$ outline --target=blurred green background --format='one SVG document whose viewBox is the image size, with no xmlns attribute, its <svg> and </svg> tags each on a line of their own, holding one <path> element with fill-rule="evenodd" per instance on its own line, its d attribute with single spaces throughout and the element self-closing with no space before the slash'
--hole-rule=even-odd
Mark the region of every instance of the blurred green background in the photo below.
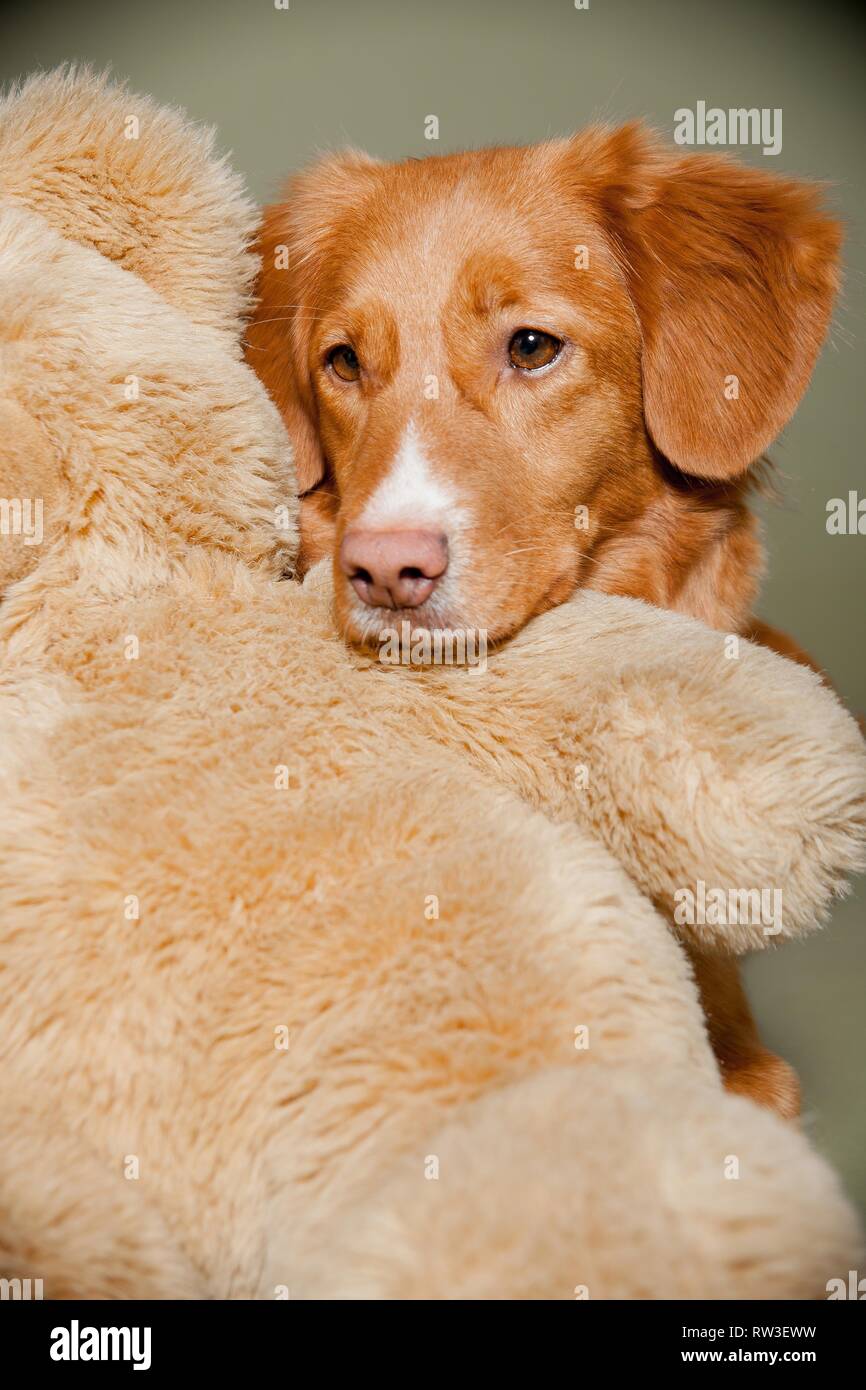
<svg viewBox="0 0 866 1390">
<path fill-rule="evenodd" d="M 215 125 L 257 198 L 271 197 L 287 173 L 321 150 L 350 142 L 380 156 L 422 155 L 488 143 L 524 143 L 567 132 L 595 118 L 644 117 L 670 135 L 676 108 L 696 106 L 783 108 L 783 149 L 776 158 L 743 149 L 739 156 L 765 167 L 831 181 L 830 199 L 848 225 L 846 284 L 832 334 L 806 400 L 773 451 L 784 494 L 780 504 L 763 506 L 770 562 L 759 614 L 794 635 L 824 666 L 851 707 L 866 711 L 866 628 L 863 605 L 866 536 L 830 536 L 825 529 L 827 501 L 853 490 L 866 497 L 864 353 L 864 139 L 863 20 L 843 5 L 772 0 L 591 0 L 587 11 L 568 0 L 292 0 L 285 11 L 269 0 L 150 0 L 146 5 L 106 0 L 33 1 L 4 9 L 0 18 L 0 80 L 8 80 L 67 59 L 86 60 Z M 747 964 L 749 985 L 766 1040 L 796 1066 L 804 1084 L 807 1125 L 866 1209 L 866 948 L 862 884 L 859 895 L 838 906 L 830 929 L 808 941 L 767 952 Z M 425 116 L 439 117 L 439 142 L 424 139 Z"/>
</svg>

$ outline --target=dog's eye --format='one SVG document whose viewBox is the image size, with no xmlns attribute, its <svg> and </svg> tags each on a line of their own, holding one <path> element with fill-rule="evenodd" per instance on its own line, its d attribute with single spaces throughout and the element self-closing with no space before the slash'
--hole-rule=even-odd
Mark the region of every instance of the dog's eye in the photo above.
<svg viewBox="0 0 866 1390">
<path fill-rule="evenodd" d="M 509 360 L 514 367 L 529 371 L 536 370 L 553 362 L 562 349 L 562 341 L 552 335 L 540 330 L 525 328 L 517 331 L 513 336 L 509 344 Z"/>
<path fill-rule="evenodd" d="M 331 349 L 327 356 L 327 361 L 338 377 L 345 381 L 357 381 L 360 376 L 360 364 L 357 356 L 353 349 L 347 344 L 341 344 Z"/>
</svg>

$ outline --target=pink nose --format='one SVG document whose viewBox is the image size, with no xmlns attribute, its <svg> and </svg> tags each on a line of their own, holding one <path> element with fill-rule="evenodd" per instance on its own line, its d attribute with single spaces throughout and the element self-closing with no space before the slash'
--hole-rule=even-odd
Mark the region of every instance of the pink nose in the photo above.
<svg viewBox="0 0 866 1390">
<path fill-rule="evenodd" d="M 339 559 L 342 570 L 363 602 L 372 607 L 399 608 L 415 608 L 426 602 L 447 570 L 448 562 L 447 541 L 444 535 L 419 530 L 395 531 L 359 530 L 348 530 L 341 542 Z"/>
</svg>

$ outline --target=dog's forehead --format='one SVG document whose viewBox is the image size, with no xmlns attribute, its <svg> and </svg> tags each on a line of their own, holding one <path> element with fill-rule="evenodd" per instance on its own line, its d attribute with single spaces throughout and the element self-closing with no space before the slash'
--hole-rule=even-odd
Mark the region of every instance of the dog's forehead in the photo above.
<svg viewBox="0 0 866 1390">
<path fill-rule="evenodd" d="M 543 168 L 534 168 L 523 151 L 484 151 L 477 156 L 442 157 L 390 166 L 383 169 L 375 194 L 365 205 L 360 223 L 365 234 L 354 236 L 351 259 L 343 261 L 342 276 L 347 294 L 360 302 L 384 295 L 389 300 L 444 302 L 464 283 L 475 288 L 487 282 L 495 293 L 531 296 L 533 292 L 559 290 L 591 291 L 593 279 L 608 287 L 613 271 L 613 257 L 599 222 L 588 200 L 564 199 L 553 181 L 545 182 Z M 574 272 L 593 257 L 598 275 L 576 280 Z M 512 155 L 510 161 L 490 162 L 489 155 Z"/>
</svg>

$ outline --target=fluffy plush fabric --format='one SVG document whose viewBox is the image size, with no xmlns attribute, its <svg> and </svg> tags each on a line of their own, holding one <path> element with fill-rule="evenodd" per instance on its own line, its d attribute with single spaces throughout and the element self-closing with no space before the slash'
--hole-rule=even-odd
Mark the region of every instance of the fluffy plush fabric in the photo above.
<svg viewBox="0 0 866 1390">
<path fill-rule="evenodd" d="M 45 500 L 42 544 L 4 534 L 3 681 L 0 697 L 0 1051 L 0 1274 L 43 1278 L 48 1297 L 818 1297 L 859 1259 L 859 1228 L 833 1174 L 800 1131 L 722 1090 L 687 958 L 671 927 L 674 893 L 694 885 L 783 889 L 785 934 L 813 928 L 863 855 L 864 751 L 854 724 L 811 673 L 746 644 L 729 660 L 720 634 L 630 601 L 586 594 L 534 623 L 480 672 L 392 669 L 352 653 L 334 636 L 326 579 L 282 580 L 295 544 L 295 506 L 283 428 L 257 380 L 238 360 L 238 316 L 250 285 L 249 210 L 206 135 L 89 75 L 62 75 L 28 83 L 0 107 L 0 280 L 0 492 Z M 765 946 L 763 926 L 680 926 L 707 948 Z M 138 149 L 123 144 L 122 115 L 143 111 Z"/>
<path fill-rule="evenodd" d="M 192 126 L 181 113 L 82 70 L 68 68 L 37 76 L 7 94 L 0 105 L 0 184 L 4 203 L 36 213 L 69 241 L 94 248 L 103 256 L 140 276 L 167 302 L 195 324 L 209 327 L 221 335 L 223 349 L 235 357 L 240 354 L 240 331 L 248 310 L 256 267 L 246 248 L 257 227 L 258 213 L 226 159 L 216 157 L 213 130 Z"/>
</svg>

